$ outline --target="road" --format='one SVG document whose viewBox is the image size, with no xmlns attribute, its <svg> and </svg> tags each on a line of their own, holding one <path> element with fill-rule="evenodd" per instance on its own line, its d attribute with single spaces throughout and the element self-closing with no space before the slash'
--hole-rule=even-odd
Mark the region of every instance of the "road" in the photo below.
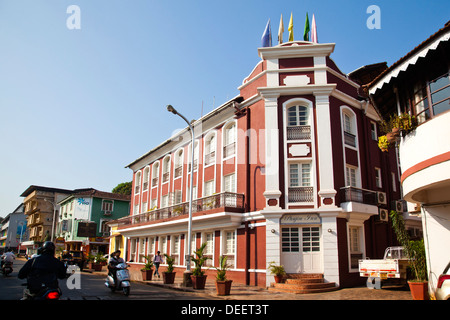
<svg viewBox="0 0 450 320">
<path fill-rule="evenodd" d="M 73 277 L 68 280 L 60 280 L 60 287 L 63 293 L 62 300 L 210 300 L 214 298 L 212 297 L 194 293 L 178 291 L 159 287 L 155 287 L 140 283 L 132 282 L 130 295 L 127 297 L 120 292 L 112 293 L 104 284 L 105 277 L 84 272 L 80 272 L 77 277 Z M 16 260 L 13 267 L 14 271 L 7 278 L 0 274 L 0 300 L 21 300 L 25 281 L 17 278 L 18 271 L 25 264 L 25 260 Z"/>
</svg>

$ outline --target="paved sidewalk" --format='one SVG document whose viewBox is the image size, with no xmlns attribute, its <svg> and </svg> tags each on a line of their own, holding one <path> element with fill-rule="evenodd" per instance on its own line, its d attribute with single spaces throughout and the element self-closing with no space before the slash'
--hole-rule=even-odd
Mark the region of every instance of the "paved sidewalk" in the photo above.
<svg viewBox="0 0 450 320">
<path fill-rule="evenodd" d="M 181 277 L 177 277 L 173 285 L 164 284 L 162 278 L 155 278 L 150 281 L 135 281 L 153 286 L 158 286 L 175 290 L 179 290 L 187 292 L 194 292 L 203 296 L 209 296 L 226 300 L 412 300 L 411 294 L 408 288 L 395 286 L 383 288 L 378 290 L 374 289 L 369 289 L 365 287 L 347 288 L 340 289 L 332 292 L 307 294 L 297 294 L 273 292 L 261 287 L 249 286 L 237 283 L 232 283 L 231 292 L 229 296 L 219 296 L 216 294 L 215 279 L 207 279 L 205 289 L 201 290 L 197 290 L 190 287 L 183 287 Z M 83 270 L 91 273 L 101 275 L 106 277 L 107 271 L 96 272 L 91 270 Z"/>
</svg>

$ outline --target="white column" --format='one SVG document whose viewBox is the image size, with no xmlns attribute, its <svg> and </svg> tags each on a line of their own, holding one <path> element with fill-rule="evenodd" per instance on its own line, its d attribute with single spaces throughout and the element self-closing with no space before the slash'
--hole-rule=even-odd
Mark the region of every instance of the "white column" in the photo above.
<svg viewBox="0 0 450 320">
<path fill-rule="evenodd" d="M 266 198 L 266 208 L 271 210 L 276 209 L 282 209 L 279 205 L 279 199 L 281 195 L 279 184 L 279 154 L 280 150 L 279 143 L 278 114 L 278 100 L 279 94 L 273 94 L 275 95 L 265 96 L 265 141 L 266 139 L 265 148 L 265 182 L 266 182 L 264 195 Z M 269 200 L 276 201 L 269 206 Z"/>
<path fill-rule="evenodd" d="M 334 188 L 333 167 L 332 139 L 330 114 L 329 95 L 327 94 L 317 94 L 316 96 L 317 132 L 318 158 L 319 177 L 318 177 L 320 188 L 318 192 L 320 199 L 319 207 L 324 207 L 335 208 L 335 199 L 336 191 Z M 322 203 L 324 199 L 332 199 L 331 203 L 326 204 Z"/>
<path fill-rule="evenodd" d="M 329 211 L 327 212 L 321 212 L 320 214 L 322 221 L 322 247 L 324 279 L 328 282 L 334 282 L 339 286 L 339 269 L 338 256 L 337 233 L 337 226 L 336 219 L 339 211 Z"/>
<path fill-rule="evenodd" d="M 277 211 L 273 212 L 260 211 L 265 216 L 266 220 L 266 286 L 269 286 L 271 282 L 275 282 L 273 276 L 267 268 L 270 262 L 274 261 L 276 265 L 281 265 L 281 254 L 280 256 L 281 246 L 280 239 L 281 235 L 280 224 L 280 220 L 282 213 Z"/>
</svg>

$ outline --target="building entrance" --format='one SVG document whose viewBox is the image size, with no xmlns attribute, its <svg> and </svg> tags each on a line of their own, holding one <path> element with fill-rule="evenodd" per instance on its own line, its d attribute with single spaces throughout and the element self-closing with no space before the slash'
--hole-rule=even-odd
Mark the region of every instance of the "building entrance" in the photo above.
<svg viewBox="0 0 450 320">
<path fill-rule="evenodd" d="M 284 266 L 287 273 L 322 273 L 321 243 L 320 239 L 321 235 L 321 226 L 290 226 L 288 227 L 282 227 L 281 251 L 281 262 Z"/>
</svg>

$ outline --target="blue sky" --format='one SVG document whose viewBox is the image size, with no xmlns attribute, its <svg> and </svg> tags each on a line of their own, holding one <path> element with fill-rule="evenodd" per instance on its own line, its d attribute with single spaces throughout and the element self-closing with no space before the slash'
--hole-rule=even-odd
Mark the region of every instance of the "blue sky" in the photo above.
<svg viewBox="0 0 450 320">
<path fill-rule="evenodd" d="M 336 0 L 253 1 L 179 0 L 168 1 L 138 0 L 0 0 L 0 217 L 13 211 L 24 200 L 19 196 L 30 184 L 69 189 L 89 187 L 109 191 L 120 182 L 131 181 L 132 173 L 126 166 L 170 136 L 177 129 L 185 127 L 183 120 L 167 112 L 165 106 L 170 103 L 189 119 L 197 119 L 204 114 L 238 94 L 237 87 L 259 61 L 257 49 L 261 44 L 261 37 L 269 17 L 271 22 L 274 46 L 281 13 L 285 24 L 284 40 L 288 38 L 287 24 L 293 12 L 295 40 L 302 40 L 306 12 L 316 17 L 319 43 L 337 43 L 332 57 L 342 71 L 347 73 L 364 65 L 384 61 L 390 65 L 443 26 L 450 19 L 450 2 L 442 0 L 418 1 Z M 371 4 L 379 6 L 381 14 L 381 29 L 369 30 L 365 24 L 370 15 L 366 11 Z M 68 30 L 66 20 L 72 15 L 65 12 L 71 4 L 80 7 L 80 29 Z"/>
</svg>

